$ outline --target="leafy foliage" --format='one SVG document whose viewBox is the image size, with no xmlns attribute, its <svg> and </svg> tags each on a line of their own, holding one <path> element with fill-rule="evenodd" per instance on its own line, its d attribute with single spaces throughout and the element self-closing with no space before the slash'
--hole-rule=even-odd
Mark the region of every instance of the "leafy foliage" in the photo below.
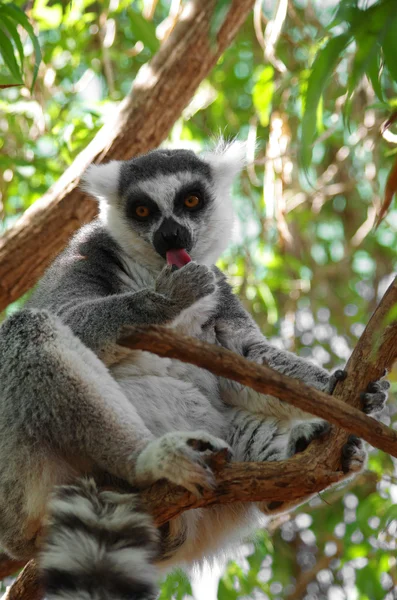
<svg viewBox="0 0 397 600">
<path fill-rule="evenodd" d="M 9 73 L 4 76 L 0 71 L 0 87 L 11 87 L 15 85 L 20 85 L 23 83 L 24 63 L 25 55 L 21 36 L 17 29 L 19 25 L 28 35 L 33 45 L 35 56 L 35 61 L 31 86 L 33 87 L 37 77 L 39 65 L 41 60 L 41 51 L 38 39 L 29 20 L 23 11 L 19 7 L 12 3 L 8 3 L 0 2 L 0 54 Z M 18 60 L 14 55 L 17 50 Z"/>
<path fill-rule="evenodd" d="M 351 110 L 352 98 L 358 87 L 363 76 L 367 76 L 379 101 L 387 106 L 380 78 L 388 75 L 397 84 L 396 56 L 397 48 L 397 39 L 395 34 L 397 23 L 397 14 L 394 0 L 379 0 L 366 9 L 359 8 L 360 0 L 348 0 L 341 3 L 334 19 L 329 27 L 330 35 L 326 43 L 318 52 L 311 68 L 306 91 L 303 98 L 304 108 L 302 123 L 302 142 L 300 154 L 301 162 L 305 169 L 309 169 L 312 153 L 312 147 L 317 125 L 317 110 L 326 85 L 331 81 L 337 66 L 345 55 L 344 50 L 354 45 L 346 86 L 346 99 L 344 105 L 344 113 L 347 117 Z M 336 35 L 331 33 L 342 29 L 342 33 Z"/>
<path fill-rule="evenodd" d="M 271 341 L 330 368 L 343 365 L 397 267 L 397 209 L 391 204 L 385 219 L 376 230 L 372 228 L 397 151 L 396 121 L 389 118 L 397 106 L 396 69 L 395 2 L 383 0 L 374 3 L 290 0 L 283 26 L 276 40 L 269 35 L 274 15 L 270 3 L 264 3 L 264 18 L 254 24 L 250 18 L 172 130 L 167 143 L 199 149 L 217 132 L 249 139 L 248 156 L 257 156 L 236 185 L 234 193 L 239 220 L 232 245 L 220 262 L 249 310 Z M 114 0 L 104 3 L 76 0 L 72 3 L 36 0 L 26 14 L 39 40 L 43 57 L 34 89 L 29 93 L 36 61 L 33 42 L 25 28 L 12 21 L 22 44 L 25 84 L 0 92 L 0 213 L 3 231 L 54 183 L 95 134 L 129 89 L 140 67 L 150 59 L 172 27 L 178 11 L 165 0 Z M 324 493 L 292 515 L 273 520 L 269 535 L 261 531 L 254 543 L 246 545 L 226 568 L 217 589 L 220 600 L 247 597 L 286 600 L 310 573 L 310 583 L 298 598 L 311 599 L 393 600 L 397 584 L 396 533 L 397 472 L 394 460 L 378 451 L 371 451 L 367 472 L 346 487 Z M 180 574 L 167 578 L 161 598 L 201 597 L 211 600 L 208 577 L 191 585 Z M 7 36 L 19 68 L 22 63 L 20 45 L 2 20 L 0 28 Z M 219 2 L 211 33 L 214 42 L 229 2 Z M 383 421 L 396 425 L 396 406 L 393 395 Z M 381 124 L 389 119 L 390 127 L 381 133 Z M 396 372 L 389 374 L 396 391 Z"/>
</svg>

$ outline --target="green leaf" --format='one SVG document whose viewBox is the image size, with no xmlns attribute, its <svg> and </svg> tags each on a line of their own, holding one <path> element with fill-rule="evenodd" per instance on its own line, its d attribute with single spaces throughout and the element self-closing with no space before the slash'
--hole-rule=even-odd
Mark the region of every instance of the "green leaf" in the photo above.
<svg viewBox="0 0 397 600">
<path fill-rule="evenodd" d="M 24 52 L 21 40 L 16 27 L 11 19 L 9 19 L 4 13 L 3 15 L 0 9 L 0 15 L 2 23 L 0 25 L 2 24 L 4 30 L 4 27 L 13 40 L 17 49 L 19 55 L 20 65 L 20 69 L 23 73 L 24 56 Z"/>
<path fill-rule="evenodd" d="M 397 83 L 397 37 L 395 29 L 396 18 L 393 23 L 393 27 L 390 27 L 383 41 L 382 47 L 385 66 L 386 66 L 389 72 L 392 79 Z"/>
<path fill-rule="evenodd" d="M 16 60 L 14 53 L 14 48 L 10 40 L 1 28 L 0 30 L 0 53 L 3 59 L 5 65 L 16 82 L 22 83 L 22 74 L 19 66 Z"/>
<path fill-rule="evenodd" d="M 355 38 L 357 45 L 357 49 L 349 75 L 347 85 L 347 89 L 349 101 L 345 103 L 344 110 L 344 116 L 350 114 L 351 104 L 350 100 L 354 93 L 364 73 L 368 72 L 369 67 L 372 67 L 372 74 L 374 74 L 374 69 L 380 62 L 380 55 L 381 45 L 389 30 L 393 30 L 393 25 L 395 18 L 395 5 L 389 1 L 376 4 L 365 11 L 358 11 L 350 29 Z M 375 83 L 379 91 L 380 85 Z M 378 80 L 378 74 L 373 80 Z"/>
<path fill-rule="evenodd" d="M 258 291 L 259 295 L 263 302 L 267 310 L 267 317 L 269 324 L 273 325 L 277 322 L 278 318 L 278 314 L 277 305 L 274 297 L 268 285 L 262 282 L 258 286 Z"/>
<path fill-rule="evenodd" d="M 156 36 L 156 28 L 154 23 L 145 19 L 142 14 L 138 13 L 131 9 L 128 12 L 131 18 L 130 22 L 130 26 L 133 33 L 136 39 L 140 41 L 154 54 L 159 50 L 160 43 Z"/>
<path fill-rule="evenodd" d="M 299 154 L 300 161 L 303 168 L 307 171 L 311 163 L 312 147 L 316 131 L 317 110 L 322 95 L 326 85 L 332 77 L 336 66 L 341 58 L 341 54 L 351 40 L 350 33 L 346 33 L 330 39 L 327 43 L 318 53 L 314 61 L 307 84 L 307 88 L 303 98 L 304 106 L 304 110 L 302 122 L 301 139 Z"/>
<path fill-rule="evenodd" d="M 6 88 L 19 86 L 23 85 L 23 82 L 18 80 L 17 82 L 14 77 L 12 75 L 6 74 L 0 74 L 0 89 L 4 89 Z M 3 157 L 1 157 L 1 160 L 3 160 Z"/>
<path fill-rule="evenodd" d="M 339 4 L 335 16 L 333 20 L 329 26 L 329 30 L 334 27 L 343 23 L 352 23 L 356 17 L 356 13 L 359 12 L 357 0 L 342 0 Z"/>
<path fill-rule="evenodd" d="M 363 34 L 356 38 L 357 48 L 348 77 L 347 86 L 347 100 L 344 104 L 343 111 L 344 120 L 347 121 L 348 117 L 350 116 L 352 104 L 352 98 L 356 89 L 368 66 L 373 60 L 377 60 L 377 54 L 380 50 L 378 43 L 379 34 L 375 33 L 363 32 Z"/>
<path fill-rule="evenodd" d="M 29 20 L 23 11 L 19 7 L 12 3 L 6 5 L 2 5 L 2 11 L 8 16 L 15 21 L 25 29 L 29 36 L 32 42 L 34 48 L 35 56 L 35 64 L 33 74 L 32 84 L 31 89 L 33 89 L 37 76 L 40 63 L 42 58 L 41 53 L 40 47 L 37 36 L 35 34 L 32 26 Z"/>
<path fill-rule="evenodd" d="M 256 79 L 252 93 L 253 103 L 257 111 L 261 125 L 265 127 L 268 126 L 274 89 L 274 68 L 270 65 L 266 65 L 260 72 Z"/>
<path fill-rule="evenodd" d="M 381 67 L 380 54 L 378 53 L 372 57 L 367 66 L 366 72 L 367 76 L 370 81 L 374 91 L 376 95 L 381 102 L 384 102 L 384 97 L 382 87 L 380 81 L 380 75 Z"/>
</svg>

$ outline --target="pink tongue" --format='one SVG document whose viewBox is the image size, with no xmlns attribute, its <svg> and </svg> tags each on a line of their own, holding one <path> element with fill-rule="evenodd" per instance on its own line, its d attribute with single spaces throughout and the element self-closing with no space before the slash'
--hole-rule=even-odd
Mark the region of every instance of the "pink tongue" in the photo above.
<svg viewBox="0 0 397 600">
<path fill-rule="evenodd" d="M 189 263 L 191 259 L 189 255 L 185 249 L 179 249 L 175 250 L 171 250 L 167 251 L 166 255 L 167 263 L 171 265 L 174 265 L 180 268 Z"/>
</svg>

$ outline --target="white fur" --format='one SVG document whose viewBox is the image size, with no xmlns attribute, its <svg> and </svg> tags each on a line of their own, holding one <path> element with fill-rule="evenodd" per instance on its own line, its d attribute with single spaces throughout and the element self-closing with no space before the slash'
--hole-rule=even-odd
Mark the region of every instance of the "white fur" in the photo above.
<svg viewBox="0 0 397 600">
<path fill-rule="evenodd" d="M 213 264 L 217 261 L 222 253 L 227 247 L 230 241 L 235 223 L 235 215 L 231 195 L 231 187 L 234 180 L 246 165 L 246 143 L 241 141 L 234 141 L 229 143 L 220 139 L 214 151 L 203 153 L 202 157 L 211 167 L 214 183 L 215 206 L 213 216 L 211 222 L 212 232 L 207 232 L 207 236 L 212 238 L 211 245 L 207 248 L 197 251 L 197 261 L 208 265 Z"/>
<path fill-rule="evenodd" d="M 51 502 L 51 509 L 60 515 L 75 515 L 86 522 L 92 520 L 92 521 L 97 520 L 92 509 L 92 503 L 87 498 L 77 495 L 71 498 L 55 497 Z"/>
<path fill-rule="evenodd" d="M 217 185 L 220 190 L 230 187 L 236 177 L 247 164 L 247 146 L 246 142 L 235 140 L 231 142 L 227 142 L 220 139 L 214 151 L 206 152 L 203 154 L 202 158 L 211 165 L 216 181 Z"/>
<path fill-rule="evenodd" d="M 195 337 L 200 337 L 203 326 L 214 312 L 217 305 L 218 299 L 217 294 L 215 293 L 201 299 L 188 308 L 183 310 L 173 322 L 170 326 L 177 329 L 180 332 Z M 215 336 L 213 340 L 215 344 Z"/>
<path fill-rule="evenodd" d="M 135 268 L 136 263 L 146 268 L 159 272 L 164 265 L 164 260 L 154 251 L 150 242 L 146 240 L 130 227 L 125 217 L 114 203 L 104 201 L 100 203 L 99 218 L 115 241 L 121 246 L 125 254 L 125 261 L 128 267 Z"/>
<path fill-rule="evenodd" d="M 105 201 L 109 202 L 117 200 L 119 180 L 119 176 L 121 165 L 121 161 L 111 161 L 108 163 L 97 165 L 93 164 L 88 167 L 84 174 L 80 185 L 82 189 L 96 198 L 101 202 Z"/>
</svg>

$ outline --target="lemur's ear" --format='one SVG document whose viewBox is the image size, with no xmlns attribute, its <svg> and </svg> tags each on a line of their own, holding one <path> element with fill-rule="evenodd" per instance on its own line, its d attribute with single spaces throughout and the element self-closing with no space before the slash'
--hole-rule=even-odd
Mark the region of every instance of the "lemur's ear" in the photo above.
<svg viewBox="0 0 397 600">
<path fill-rule="evenodd" d="M 93 164 L 89 166 L 83 175 L 80 184 L 81 189 L 98 199 L 98 201 L 111 203 L 117 199 L 121 164 L 121 161 L 112 161 L 108 163 L 97 165 Z"/>
<path fill-rule="evenodd" d="M 211 166 L 215 178 L 217 183 L 223 186 L 230 186 L 235 178 L 247 164 L 247 146 L 246 142 L 235 140 L 230 142 L 220 139 L 213 151 L 204 153 L 203 157 Z"/>
</svg>

